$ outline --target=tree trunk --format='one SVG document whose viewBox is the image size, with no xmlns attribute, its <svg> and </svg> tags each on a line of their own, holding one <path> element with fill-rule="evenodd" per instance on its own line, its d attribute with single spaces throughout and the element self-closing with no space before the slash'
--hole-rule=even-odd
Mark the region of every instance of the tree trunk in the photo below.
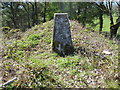
<svg viewBox="0 0 120 90">
<path fill-rule="evenodd" d="M 104 9 L 103 2 L 100 2 L 100 4 L 96 6 L 98 6 L 99 14 L 99 19 L 100 25 L 99 30 L 99 34 L 101 34 L 103 26 L 103 11 Z"/>
<path fill-rule="evenodd" d="M 110 26 L 114 25 L 112 13 L 112 2 L 108 2 L 109 6 L 109 12 L 110 22 Z"/>
<path fill-rule="evenodd" d="M 34 11 L 35 9 L 35 23 L 37 26 L 38 22 L 38 17 L 37 8 L 38 10 L 37 5 L 37 3 L 36 0 L 34 5 L 35 7 Z"/>
<path fill-rule="evenodd" d="M 22 3 L 25 10 L 27 14 L 27 18 L 28 22 L 27 21 L 28 28 L 32 27 L 30 25 L 30 18 L 29 7 L 29 3 L 26 3 L 27 7 L 26 9 L 26 6 L 23 4 L 25 3 Z"/>
<path fill-rule="evenodd" d="M 46 1 L 44 4 L 44 18 L 43 22 L 46 22 Z"/>
<path fill-rule="evenodd" d="M 35 14 L 34 5 L 31 1 L 30 3 L 32 7 L 32 26 L 36 25 L 35 24 Z"/>
<path fill-rule="evenodd" d="M 120 19 L 119 22 L 117 24 L 110 26 L 110 39 L 113 39 L 117 34 L 118 29 L 120 25 Z"/>
<path fill-rule="evenodd" d="M 87 11 L 86 13 L 87 7 L 84 8 L 84 12 L 83 23 L 83 27 L 87 26 L 86 25 L 86 15 Z"/>
<path fill-rule="evenodd" d="M 58 3 L 60 10 L 64 12 L 64 2 L 58 2 Z"/>
<path fill-rule="evenodd" d="M 78 2 L 77 5 L 77 16 L 79 16 L 80 12 L 80 8 L 82 8 L 80 6 L 81 2 Z M 78 22 L 80 22 L 80 18 L 78 17 L 77 18 Z"/>
<path fill-rule="evenodd" d="M 29 14 L 30 10 L 29 12 L 30 7 L 29 9 L 29 3 L 27 3 L 28 8 L 27 12 L 28 11 L 27 15 L 28 13 L 28 28 L 32 27 L 31 26 L 30 21 L 30 12 Z"/>
<path fill-rule="evenodd" d="M 112 10 L 112 2 L 108 2 L 109 7 L 109 11 L 110 21 L 110 39 L 113 39 L 117 34 L 118 29 L 120 25 L 120 17 L 119 15 L 116 23 L 115 25 L 113 21 Z"/>
<path fill-rule="evenodd" d="M 69 15 L 70 19 L 73 19 L 73 10 L 72 5 L 73 7 L 72 2 L 69 2 Z"/>
<path fill-rule="evenodd" d="M 13 27 L 14 28 L 16 28 L 16 22 L 15 18 L 16 14 L 15 16 L 15 11 L 13 5 L 14 2 L 11 2 L 10 6 L 12 14 Z"/>
<path fill-rule="evenodd" d="M 99 33 L 101 34 L 103 26 L 103 13 L 100 9 L 100 13 L 99 18 L 100 22 Z"/>
</svg>

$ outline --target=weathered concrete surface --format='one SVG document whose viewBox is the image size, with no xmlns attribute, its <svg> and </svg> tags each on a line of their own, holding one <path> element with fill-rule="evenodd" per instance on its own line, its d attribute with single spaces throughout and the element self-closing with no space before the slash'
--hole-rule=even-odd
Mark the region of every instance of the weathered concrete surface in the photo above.
<svg viewBox="0 0 120 90">
<path fill-rule="evenodd" d="M 54 23 L 53 38 L 53 42 L 52 47 L 53 51 L 58 53 L 58 54 L 62 56 L 72 54 L 74 50 L 74 48 L 72 42 L 70 30 L 70 26 L 69 22 L 68 15 L 67 13 L 55 13 L 54 16 Z"/>
</svg>

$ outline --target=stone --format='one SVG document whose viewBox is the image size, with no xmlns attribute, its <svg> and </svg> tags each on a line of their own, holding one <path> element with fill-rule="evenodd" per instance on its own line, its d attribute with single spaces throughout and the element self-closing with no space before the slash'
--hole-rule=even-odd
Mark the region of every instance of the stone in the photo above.
<svg viewBox="0 0 120 90">
<path fill-rule="evenodd" d="M 113 54 L 112 53 L 106 50 L 104 50 L 103 53 L 109 55 Z"/>
<path fill-rule="evenodd" d="M 52 50 L 57 53 L 61 56 L 69 55 L 73 53 L 74 51 L 74 49 L 71 37 L 70 26 L 69 22 L 68 15 L 67 13 L 55 13 L 54 16 L 54 24 L 53 37 Z"/>
</svg>

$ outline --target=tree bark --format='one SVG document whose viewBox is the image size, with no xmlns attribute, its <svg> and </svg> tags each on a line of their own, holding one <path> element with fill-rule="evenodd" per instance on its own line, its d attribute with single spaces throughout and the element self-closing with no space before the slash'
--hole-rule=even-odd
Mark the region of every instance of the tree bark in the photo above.
<svg viewBox="0 0 120 90">
<path fill-rule="evenodd" d="M 27 14 L 28 26 L 28 28 L 32 27 L 30 25 L 30 18 L 29 7 L 29 3 L 26 3 L 28 8 L 28 10 L 24 4 L 23 2 L 22 4 Z"/>
<path fill-rule="evenodd" d="M 64 11 L 64 2 L 58 2 L 59 7 L 61 11 Z"/>
<path fill-rule="evenodd" d="M 103 26 L 103 13 L 100 9 L 99 14 L 100 14 L 99 17 L 100 22 L 99 33 L 101 34 Z"/>
<path fill-rule="evenodd" d="M 13 5 L 15 5 L 13 3 L 15 2 L 11 2 L 10 5 L 11 10 L 12 14 L 13 27 L 14 28 L 16 28 L 16 22 L 15 18 L 16 14 L 15 16 L 15 10 Z"/>
<path fill-rule="evenodd" d="M 113 39 L 117 34 L 118 29 L 120 25 L 120 19 L 119 22 L 114 25 L 110 26 L 110 39 Z"/>
<path fill-rule="evenodd" d="M 80 9 L 81 7 L 80 6 L 81 2 L 78 2 L 77 5 L 77 16 L 79 16 L 80 12 L 81 12 Z M 80 22 L 80 18 L 78 17 L 77 18 L 78 22 Z"/>
<path fill-rule="evenodd" d="M 37 26 L 38 22 L 38 9 L 37 11 L 38 7 L 37 9 L 37 4 L 36 0 L 35 1 L 34 5 L 35 7 L 34 11 L 35 9 L 35 23 Z"/>
<path fill-rule="evenodd" d="M 87 11 L 86 13 L 87 7 L 84 8 L 84 12 L 83 23 L 83 27 L 87 26 L 86 25 L 86 15 Z"/>
<path fill-rule="evenodd" d="M 35 24 L 35 14 L 34 5 L 31 1 L 30 3 L 32 7 L 32 26 L 36 25 Z"/>
<path fill-rule="evenodd" d="M 45 1 L 44 6 L 44 18 L 43 22 L 46 22 L 46 5 L 47 3 Z"/>
<path fill-rule="evenodd" d="M 103 2 L 100 2 L 100 4 L 98 8 L 99 8 L 99 17 L 100 25 L 99 30 L 99 34 L 101 34 L 103 26 L 103 11 L 104 5 L 103 7 Z"/>
<path fill-rule="evenodd" d="M 109 8 L 109 12 L 110 22 L 110 26 L 114 25 L 112 13 L 112 2 L 108 2 Z"/>
<path fill-rule="evenodd" d="M 69 15 L 70 19 L 73 19 L 73 6 L 72 8 L 73 4 L 72 2 L 69 2 Z"/>
<path fill-rule="evenodd" d="M 108 2 L 109 7 L 109 11 L 110 21 L 110 39 L 113 39 L 117 34 L 118 29 L 120 25 L 120 16 L 119 14 L 117 21 L 116 19 L 116 23 L 115 25 L 113 21 L 112 10 L 112 2 Z M 119 5 L 118 7 L 120 7 Z"/>
</svg>

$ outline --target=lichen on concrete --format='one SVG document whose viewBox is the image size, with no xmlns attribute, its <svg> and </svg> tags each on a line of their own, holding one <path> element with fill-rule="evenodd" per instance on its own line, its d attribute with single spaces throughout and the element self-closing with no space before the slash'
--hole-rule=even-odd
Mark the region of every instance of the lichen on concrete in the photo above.
<svg viewBox="0 0 120 90">
<path fill-rule="evenodd" d="M 52 47 L 53 51 L 58 53 L 60 55 L 68 55 L 73 53 L 74 49 L 72 42 L 71 36 L 70 27 L 68 16 L 68 14 L 66 13 L 56 13 L 54 16 L 54 23 L 53 38 L 53 43 Z"/>
</svg>

